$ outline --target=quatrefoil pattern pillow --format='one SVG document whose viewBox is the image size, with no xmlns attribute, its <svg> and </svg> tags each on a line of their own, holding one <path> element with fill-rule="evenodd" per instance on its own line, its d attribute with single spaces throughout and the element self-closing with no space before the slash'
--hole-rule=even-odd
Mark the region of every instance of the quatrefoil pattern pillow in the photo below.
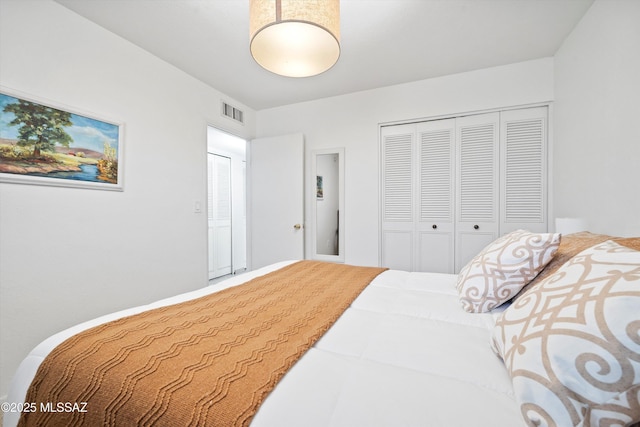
<svg viewBox="0 0 640 427">
<path fill-rule="evenodd" d="M 499 316 L 493 333 L 492 346 L 503 359 L 511 377 L 516 397 L 525 420 L 530 426 L 573 426 L 588 427 L 636 425 L 640 420 L 640 252 L 607 240 L 581 252 L 558 269 L 556 273 L 535 284 Z"/>
<path fill-rule="evenodd" d="M 491 243 L 462 268 L 458 276 L 457 289 L 463 309 L 468 312 L 487 312 L 511 299 L 539 273 L 552 258 L 559 246 L 561 238 L 560 233 L 534 233 L 524 230 L 518 230 L 505 235 Z"/>
</svg>

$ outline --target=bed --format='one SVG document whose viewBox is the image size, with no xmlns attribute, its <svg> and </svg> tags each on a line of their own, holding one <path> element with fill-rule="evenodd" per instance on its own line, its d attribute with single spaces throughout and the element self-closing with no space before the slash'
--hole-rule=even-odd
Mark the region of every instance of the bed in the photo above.
<svg viewBox="0 0 640 427">
<path fill-rule="evenodd" d="M 238 424 L 257 426 L 481 426 L 509 427 L 532 425 L 633 425 L 640 421 L 640 251 L 640 239 L 617 239 L 585 232 L 561 238 L 556 234 L 544 234 L 544 245 L 528 251 L 527 268 L 509 277 L 505 262 L 498 270 L 506 286 L 490 293 L 477 291 L 487 284 L 487 262 L 514 242 L 538 242 L 541 236 L 519 230 L 489 245 L 457 275 L 386 270 L 372 273 L 373 278 L 350 302 L 332 326 L 317 336 L 264 396 L 255 412 Z M 49 425 L 71 425 L 63 416 L 72 413 L 74 422 L 83 426 L 83 414 L 92 409 L 92 401 L 33 401 L 33 386 L 48 355 L 68 339 L 112 322 L 241 287 L 247 282 L 267 277 L 299 263 L 290 260 L 237 276 L 213 286 L 98 318 L 56 334 L 38 345 L 23 361 L 13 379 L 4 416 L 4 426 L 26 424 L 19 411 L 35 413 L 47 411 Z M 585 290 L 576 291 L 578 283 L 595 291 L 581 300 L 579 314 L 574 303 Z M 160 415 L 147 425 L 178 425 Z M 594 280 L 594 275 L 608 274 L 615 269 L 614 279 Z M 559 293 L 570 296 L 566 307 L 557 302 Z M 582 319 L 572 332 L 569 317 Z M 201 425 L 223 425 L 210 419 Z M 125 425 L 115 418 L 108 420 L 113 425 Z M 581 352 L 580 346 L 594 346 Z"/>
</svg>

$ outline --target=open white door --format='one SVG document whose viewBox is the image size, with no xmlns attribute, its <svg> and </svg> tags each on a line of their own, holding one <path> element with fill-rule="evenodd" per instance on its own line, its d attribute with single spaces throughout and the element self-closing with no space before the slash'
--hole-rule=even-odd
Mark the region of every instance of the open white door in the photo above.
<svg viewBox="0 0 640 427">
<path fill-rule="evenodd" d="M 304 154 L 304 138 L 302 134 L 255 139 L 250 142 L 249 159 L 249 177 L 250 188 L 249 223 L 250 243 L 249 260 L 251 268 L 255 269 L 278 261 L 304 259 L 304 232 L 303 228 L 304 212 L 304 178 L 303 174 Z"/>
</svg>

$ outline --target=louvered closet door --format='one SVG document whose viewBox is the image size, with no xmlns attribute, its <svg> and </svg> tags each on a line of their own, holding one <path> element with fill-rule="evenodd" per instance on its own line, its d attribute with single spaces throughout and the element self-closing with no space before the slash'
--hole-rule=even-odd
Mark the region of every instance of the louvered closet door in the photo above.
<svg viewBox="0 0 640 427">
<path fill-rule="evenodd" d="M 454 177 L 455 119 L 445 119 L 426 122 L 417 124 L 418 168 L 418 208 L 416 226 L 416 249 L 415 270 L 429 272 L 454 273 Z"/>
<path fill-rule="evenodd" d="M 498 237 L 499 227 L 498 215 L 499 191 L 498 179 L 499 167 L 498 159 L 499 151 L 499 113 L 490 113 L 458 118 L 456 139 L 457 161 L 456 170 L 457 186 L 456 220 L 456 260 L 455 271 L 457 272 L 474 256 L 488 244 Z"/>
<path fill-rule="evenodd" d="M 517 229 L 527 229 L 534 232 L 547 232 L 547 107 L 540 107 L 506 111 L 501 113 L 501 168 L 502 172 L 501 187 L 501 220 L 500 233 L 504 234 Z"/>
<path fill-rule="evenodd" d="M 413 271 L 414 243 L 414 225 L 413 220 L 414 205 L 413 160 L 415 133 L 415 124 L 395 126 L 383 127 L 381 131 L 382 195 L 381 215 L 382 219 L 381 254 L 381 262 L 383 266 L 395 269 Z"/>
</svg>

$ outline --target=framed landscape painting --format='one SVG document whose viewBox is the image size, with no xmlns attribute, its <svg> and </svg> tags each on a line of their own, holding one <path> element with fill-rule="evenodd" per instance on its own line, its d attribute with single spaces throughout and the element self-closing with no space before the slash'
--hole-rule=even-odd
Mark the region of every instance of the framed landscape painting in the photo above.
<svg viewBox="0 0 640 427">
<path fill-rule="evenodd" d="M 122 125 L 100 119 L 38 101 L 2 87 L 0 91 L 0 182 L 60 186 L 123 191 L 123 166 Z"/>
</svg>

